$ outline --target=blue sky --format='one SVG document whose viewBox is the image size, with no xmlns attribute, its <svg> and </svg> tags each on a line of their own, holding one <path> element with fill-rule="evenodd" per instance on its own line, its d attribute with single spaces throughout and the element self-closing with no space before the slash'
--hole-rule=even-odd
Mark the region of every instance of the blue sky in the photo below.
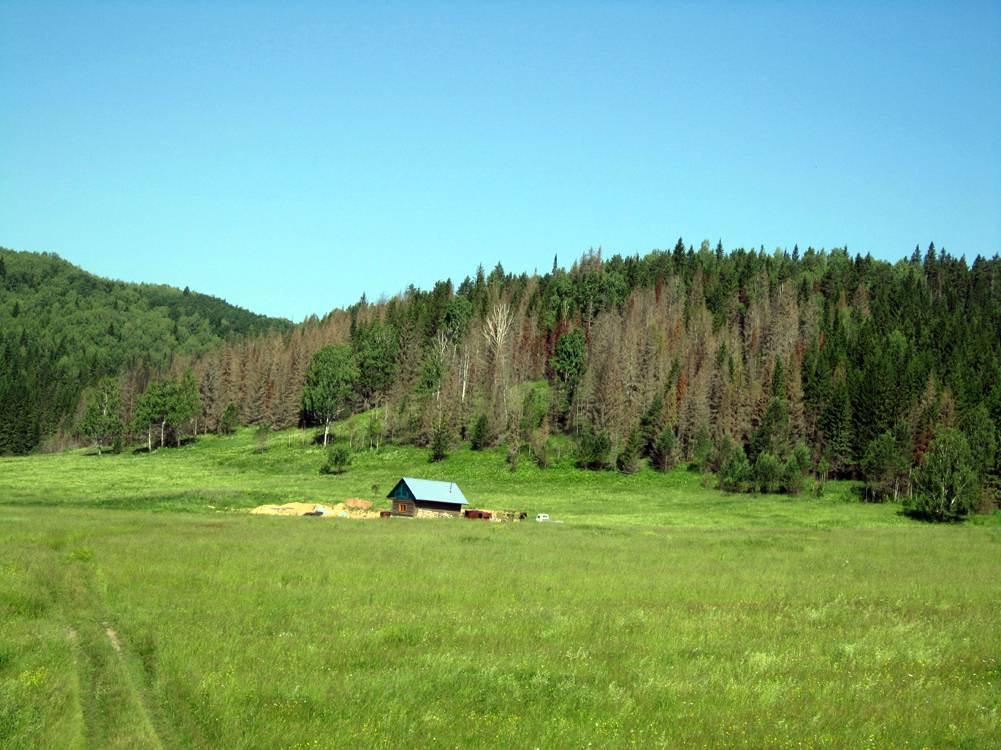
<svg viewBox="0 0 1001 750">
<path fill-rule="evenodd" d="M 260 312 L 300 319 L 356 300 L 472 273 L 478 263 L 517 271 L 548 270 L 555 253 L 566 264 L 589 247 L 627 254 L 721 238 L 726 247 L 837 247 L 894 260 L 931 241 L 970 258 L 1001 252 L 1001 12 L 997 3 L 551 3 L 94 2 L 55 3 L 2 1 L 0 17 L 0 246 L 53 251 L 93 272 L 116 278 L 190 286 Z"/>
</svg>

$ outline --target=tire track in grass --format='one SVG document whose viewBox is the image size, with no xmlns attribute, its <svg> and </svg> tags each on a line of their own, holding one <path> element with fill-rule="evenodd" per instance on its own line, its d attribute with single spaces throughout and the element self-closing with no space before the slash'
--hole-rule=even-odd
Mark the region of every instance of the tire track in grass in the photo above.
<svg viewBox="0 0 1001 750">
<path fill-rule="evenodd" d="M 122 645 L 118 633 L 106 623 L 102 623 L 109 644 L 115 653 L 123 679 L 128 683 L 129 692 L 137 709 L 140 713 L 143 727 L 148 733 L 151 747 L 163 750 L 163 744 L 156 730 L 149 707 L 140 689 L 133 682 L 129 667 L 124 658 Z"/>
<path fill-rule="evenodd" d="M 97 594 L 90 562 L 70 562 L 63 582 L 62 601 L 68 625 L 69 639 L 75 655 L 80 691 L 80 705 L 83 721 L 82 731 L 86 747 L 138 750 L 163 750 L 164 745 L 155 727 L 151 713 L 140 689 L 136 686 L 119 637 L 102 616 L 103 607 Z"/>
<path fill-rule="evenodd" d="M 81 679 L 81 670 L 79 654 L 79 637 L 75 628 L 69 626 L 66 630 L 66 635 L 68 646 L 73 663 L 73 683 L 72 687 L 73 699 L 74 748 L 86 748 L 86 725 L 82 700 Z"/>
</svg>

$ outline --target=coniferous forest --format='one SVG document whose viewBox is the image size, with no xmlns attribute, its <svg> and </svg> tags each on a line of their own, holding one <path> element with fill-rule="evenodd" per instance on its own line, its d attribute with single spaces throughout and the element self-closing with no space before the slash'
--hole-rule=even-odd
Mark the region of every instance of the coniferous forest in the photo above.
<svg viewBox="0 0 1001 750">
<path fill-rule="evenodd" d="M 845 251 L 730 250 L 705 242 L 697 249 L 679 239 L 673 250 L 626 257 L 589 252 L 564 270 L 556 259 L 546 275 L 509 274 L 500 266 L 425 291 L 412 287 L 390 299 L 359 303 L 295 325 L 245 312 L 204 294 L 100 280 L 54 257 L 4 251 L 0 268 L 2 343 L 0 451 L 17 454 L 76 439 L 101 444 L 168 445 L 200 431 L 230 431 L 237 423 L 276 429 L 299 424 L 321 428 L 358 411 L 370 414 L 354 445 L 403 442 L 429 446 L 440 459 L 462 441 L 479 448 L 505 444 L 510 455 L 546 465 L 554 438 L 569 436 L 581 467 L 633 472 L 644 462 L 664 470 L 683 462 L 717 475 L 720 486 L 731 491 L 803 491 L 806 477 L 862 478 L 864 499 L 898 497 L 943 472 L 968 509 L 989 500 L 999 472 L 998 432 L 1001 425 L 1001 260 L 978 257 L 972 263 L 930 245 L 893 264 Z"/>
</svg>

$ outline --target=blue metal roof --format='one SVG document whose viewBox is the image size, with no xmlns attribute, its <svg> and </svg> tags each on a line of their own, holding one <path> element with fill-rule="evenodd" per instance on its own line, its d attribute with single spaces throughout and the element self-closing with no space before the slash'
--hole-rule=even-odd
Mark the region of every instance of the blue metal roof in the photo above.
<svg viewBox="0 0 1001 750">
<path fill-rule="evenodd" d="M 467 501 L 458 485 L 453 482 L 439 481 L 405 477 L 400 480 L 407 486 L 415 499 L 420 500 L 433 501 L 466 505 Z"/>
</svg>

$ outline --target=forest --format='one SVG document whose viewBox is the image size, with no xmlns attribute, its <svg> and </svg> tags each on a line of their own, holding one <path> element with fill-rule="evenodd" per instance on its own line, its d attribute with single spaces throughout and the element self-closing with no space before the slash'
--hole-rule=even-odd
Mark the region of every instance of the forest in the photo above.
<svg viewBox="0 0 1001 750">
<path fill-rule="evenodd" d="M 366 299 L 295 326 L 227 308 L 212 298 L 159 288 L 159 298 L 148 290 L 68 273 L 30 282 L 23 254 L 9 254 L 3 275 L 3 450 L 22 453 L 54 435 L 105 444 L 142 444 L 148 451 L 204 430 L 228 431 L 237 423 L 268 429 L 316 425 L 325 437 L 331 421 L 367 411 L 366 428 L 350 438 L 353 449 L 395 442 L 428 446 L 432 458 L 442 458 L 461 441 L 480 447 L 505 445 L 513 469 L 520 457 L 545 467 L 554 437 L 572 440 L 580 467 L 632 472 L 644 462 L 664 470 L 683 462 L 717 476 L 720 487 L 732 491 L 803 491 L 814 476 L 861 479 L 864 500 L 910 497 L 915 488 L 937 486 L 936 516 L 954 516 L 992 501 L 999 471 L 998 430 L 1001 421 L 1001 264 L 997 256 L 966 261 L 932 245 L 894 263 L 836 250 L 730 250 L 704 241 L 697 249 L 679 239 L 673 250 L 607 258 L 591 250 L 565 270 L 556 259 L 546 275 L 509 274 L 499 264 L 454 284 L 449 280 L 373 302 Z M 33 256 L 36 263 L 63 268 L 53 257 Z"/>
<path fill-rule="evenodd" d="M 203 352 L 221 343 L 271 330 L 290 330 L 289 321 L 271 319 L 236 307 L 214 297 L 160 285 L 132 284 L 95 277 L 53 254 L 16 252 L 0 247 L 0 454 L 28 453 L 48 439 L 51 448 L 65 447 L 73 436 L 81 394 L 104 378 L 130 371 L 166 372 L 176 357 Z"/>
</svg>

